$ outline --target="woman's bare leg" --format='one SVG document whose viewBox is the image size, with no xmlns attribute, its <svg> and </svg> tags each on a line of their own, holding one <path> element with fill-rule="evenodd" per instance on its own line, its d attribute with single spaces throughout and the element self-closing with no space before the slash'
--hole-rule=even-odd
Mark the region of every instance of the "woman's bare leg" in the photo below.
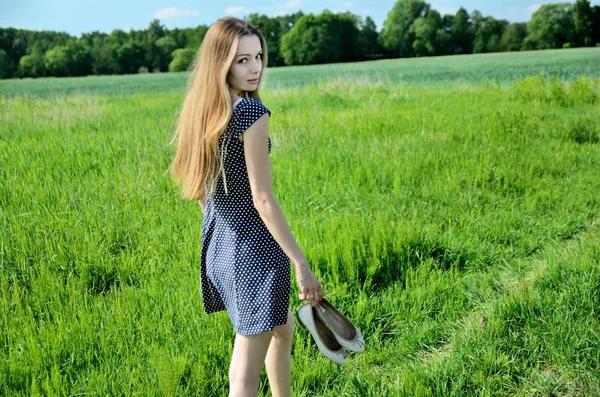
<svg viewBox="0 0 600 397">
<path fill-rule="evenodd" d="M 267 351 L 275 331 L 268 331 L 259 334 L 246 336 L 235 333 L 236 335 L 229 372 L 230 386 L 230 397 L 256 397 L 258 393 L 258 388 L 260 376 Z"/>
<path fill-rule="evenodd" d="M 270 387 L 273 397 L 289 397 L 291 393 L 291 349 L 295 327 L 295 319 L 290 309 L 288 307 L 288 319 L 285 325 L 276 326 L 265 359 L 266 369 Z"/>
</svg>

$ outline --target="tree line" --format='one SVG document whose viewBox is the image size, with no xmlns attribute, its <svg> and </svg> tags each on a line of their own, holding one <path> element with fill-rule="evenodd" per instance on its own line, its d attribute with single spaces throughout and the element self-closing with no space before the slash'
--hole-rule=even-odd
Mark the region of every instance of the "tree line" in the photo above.
<svg viewBox="0 0 600 397">
<path fill-rule="evenodd" d="M 350 12 L 332 13 L 326 10 L 317 15 L 300 12 L 271 18 L 254 12 L 244 18 L 260 28 L 267 43 L 270 66 L 297 65 L 356 61 L 389 58 L 447 55 L 592 46 L 600 46 L 600 5 L 592 6 L 589 0 L 542 5 L 532 16 L 529 22 L 513 23 L 490 16 L 483 16 L 477 9 L 470 13 L 462 7 L 454 14 L 442 15 L 424 0 L 398 0 L 388 14 L 380 33 L 371 17 L 363 18 Z M 191 63 L 209 27 L 205 25 L 184 29 L 167 29 L 155 18 L 147 29 L 126 31 L 115 29 L 109 34 L 96 31 L 85 33 L 78 38 L 63 32 L 25 30 L 12 28 L 0 28 L 0 78 L 125 74 L 151 72 L 184 71 Z"/>
</svg>

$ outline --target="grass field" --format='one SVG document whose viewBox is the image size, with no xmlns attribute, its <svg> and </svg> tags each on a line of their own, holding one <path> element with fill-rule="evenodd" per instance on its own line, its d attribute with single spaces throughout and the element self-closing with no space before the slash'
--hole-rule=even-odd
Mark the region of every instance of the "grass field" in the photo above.
<svg viewBox="0 0 600 397">
<path fill-rule="evenodd" d="M 292 385 L 294 396 L 497 396 L 600 395 L 600 112 L 600 81 L 597 75 L 552 79 L 536 76 L 509 82 L 504 68 L 496 81 L 483 82 L 490 68 L 471 84 L 405 84 L 363 79 L 319 82 L 264 90 L 263 101 L 271 111 L 273 186 L 293 232 L 324 287 L 326 297 L 353 320 L 365 335 L 366 352 L 353 355 L 346 366 L 338 366 L 322 356 L 306 330 L 298 326 L 292 352 Z M 0 99 L 0 320 L 1 334 L 0 395 L 168 395 L 225 396 L 228 390 L 227 372 L 235 335 L 226 313 L 204 315 L 199 292 L 200 207 L 183 201 L 166 171 L 175 150 L 167 145 L 183 95 L 178 92 L 143 92 L 117 97 L 99 88 L 99 94 L 38 98 L 36 88 L 15 97 Z M 570 71 L 582 67 L 576 51 L 565 51 L 562 68 Z M 294 312 L 301 305 L 295 281 L 289 304 Z M 265 371 L 261 375 L 260 395 L 270 395 Z M 298 73 L 318 75 L 319 67 L 307 67 Z"/>
<path fill-rule="evenodd" d="M 549 77 L 557 77 L 569 81 L 583 75 L 593 78 L 600 78 L 600 48 L 567 49 L 486 54 L 383 60 L 366 62 L 268 68 L 263 83 L 263 88 L 267 90 L 298 87 L 309 85 L 322 81 L 364 81 L 377 83 L 445 87 L 463 84 L 481 84 L 487 81 L 493 81 L 505 85 L 526 77 L 542 73 Z M 98 95 L 126 95 L 149 92 L 184 92 L 188 73 L 179 73 L 145 74 L 122 76 L 91 76 L 67 79 L 61 78 L 0 80 L 0 96 L 10 97 L 28 95 L 47 98 L 56 96 L 81 95 L 91 94 Z"/>
</svg>

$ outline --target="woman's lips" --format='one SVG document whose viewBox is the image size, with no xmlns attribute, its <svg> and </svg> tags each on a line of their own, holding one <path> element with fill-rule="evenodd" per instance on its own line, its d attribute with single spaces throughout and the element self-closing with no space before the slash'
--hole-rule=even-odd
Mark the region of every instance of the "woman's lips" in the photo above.
<svg viewBox="0 0 600 397">
<path fill-rule="evenodd" d="M 257 78 L 258 79 L 250 80 L 246 80 L 251 84 L 257 84 L 259 79 Z"/>
</svg>

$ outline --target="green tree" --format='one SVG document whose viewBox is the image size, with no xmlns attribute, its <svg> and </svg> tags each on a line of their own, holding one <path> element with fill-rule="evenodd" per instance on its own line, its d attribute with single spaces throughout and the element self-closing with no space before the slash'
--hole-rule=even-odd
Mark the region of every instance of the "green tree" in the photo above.
<svg viewBox="0 0 600 397">
<path fill-rule="evenodd" d="M 66 46 L 67 42 L 76 39 L 64 32 L 42 31 L 33 31 L 10 28 L 0 28 L 0 49 L 4 50 L 10 61 L 5 60 L 2 74 L 8 77 L 17 77 L 27 75 L 32 75 L 45 74 L 43 71 L 44 67 L 39 68 L 39 59 L 50 49 L 56 46 Z M 23 62 L 23 68 L 21 65 L 21 60 L 24 56 L 28 56 Z M 6 67 L 10 67 L 10 73 L 6 74 Z M 37 68 L 37 72 L 32 71 Z M 23 74 L 24 70 L 28 73 Z"/>
<path fill-rule="evenodd" d="M 491 16 L 483 17 L 478 11 L 474 11 L 474 20 L 475 36 L 473 44 L 473 53 L 499 52 L 504 50 L 501 40 L 505 30 L 509 23 L 507 20 L 497 20 Z"/>
<path fill-rule="evenodd" d="M 297 13 L 270 18 L 268 16 L 255 13 L 250 14 L 247 18 L 248 22 L 258 27 L 263 35 L 265 39 L 268 52 L 268 64 L 271 66 L 280 66 L 285 65 L 285 61 L 281 51 L 281 40 L 284 35 L 291 30 L 291 29 L 300 18 L 304 15 L 302 11 L 298 11 Z"/>
<path fill-rule="evenodd" d="M 592 7 L 592 22 L 593 20 L 592 27 L 592 46 L 597 45 L 600 41 L 600 5 L 597 5 Z"/>
<path fill-rule="evenodd" d="M 16 29 L 14 28 L 0 28 L 0 49 L 4 50 L 7 55 L 12 48 L 16 33 Z"/>
<path fill-rule="evenodd" d="M 34 52 L 34 53 L 30 55 L 26 55 L 21 58 L 19 62 L 19 71 L 21 76 L 26 77 L 41 77 L 46 75 L 46 68 L 44 62 L 44 55 L 38 52 Z"/>
<path fill-rule="evenodd" d="M 574 29 L 573 6 L 569 3 L 558 3 L 554 4 L 546 4 L 541 6 L 537 11 L 533 13 L 532 18 L 527 25 L 528 35 L 524 41 L 525 49 L 543 49 L 562 48 L 565 43 L 571 43 Z"/>
<path fill-rule="evenodd" d="M 183 48 L 186 46 L 187 42 L 187 37 L 186 33 L 187 29 L 183 29 L 175 28 L 168 31 L 168 35 L 173 38 L 176 44 L 176 48 Z"/>
<path fill-rule="evenodd" d="M 73 40 L 62 46 L 57 46 L 51 49 L 46 52 L 44 65 L 50 75 L 58 77 L 71 76 L 83 76 L 91 73 L 91 56 L 88 48 L 82 43 Z"/>
<path fill-rule="evenodd" d="M 444 55 L 453 54 L 454 52 L 452 40 L 452 25 L 454 17 L 452 14 L 445 14 L 441 19 L 441 27 L 437 33 L 438 48 L 437 55 Z"/>
<path fill-rule="evenodd" d="M 69 59 L 68 74 L 71 76 L 85 76 L 92 73 L 92 57 L 89 48 L 85 44 L 85 43 L 75 39 L 68 42 L 66 46 Z"/>
<path fill-rule="evenodd" d="M 172 59 L 172 54 L 177 48 L 177 44 L 175 40 L 169 36 L 164 36 L 156 41 L 156 47 L 157 53 L 155 54 L 155 58 L 159 69 L 162 71 L 169 71 L 169 65 Z"/>
<path fill-rule="evenodd" d="M 268 66 L 278 66 L 284 64 L 283 58 L 280 53 L 280 45 L 281 37 L 283 34 L 283 27 L 279 20 L 274 18 L 270 18 L 266 15 L 262 15 L 257 13 L 253 13 L 247 16 L 247 21 L 251 24 L 258 27 L 263 35 L 266 42 L 268 61 Z"/>
<path fill-rule="evenodd" d="M 109 42 L 111 43 L 118 44 L 119 47 L 126 43 L 128 39 L 128 35 L 123 30 L 117 29 L 115 29 L 110 33 L 109 38 Z"/>
<path fill-rule="evenodd" d="M 65 46 L 57 46 L 47 51 L 44 57 L 45 59 L 45 67 L 48 71 L 51 76 L 59 77 L 68 76 L 69 68 L 69 64 L 70 60 L 67 47 Z"/>
<path fill-rule="evenodd" d="M 204 25 L 200 25 L 193 29 L 188 29 L 186 33 L 187 35 L 187 40 L 185 48 L 191 48 L 196 50 L 199 49 L 200 45 L 204 38 L 207 32 L 209 27 Z"/>
<path fill-rule="evenodd" d="M 452 20 L 451 31 L 452 53 L 457 54 L 468 54 L 473 52 L 474 30 L 470 15 L 462 6 L 457 12 Z"/>
<path fill-rule="evenodd" d="M 13 61 L 8 54 L 3 48 L 0 48 L 0 78 L 4 79 L 7 78 L 13 77 L 14 69 Z"/>
<path fill-rule="evenodd" d="M 577 0 L 573 6 L 574 20 L 574 32 L 571 44 L 573 47 L 584 46 L 591 46 L 593 37 L 592 37 L 594 21 L 593 11 L 589 0 Z"/>
<path fill-rule="evenodd" d="M 17 29 L 14 33 L 13 41 L 12 46 L 13 47 L 6 51 L 12 60 L 16 72 L 18 65 L 19 61 L 22 56 L 27 55 L 27 49 L 31 46 L 33 35 L 29 32 L 21 29 Z"/>
<path fill-rule="evenodd" d="M 520 51 L 523 47 L 523 42 L 527 34 L 527 23 L 514 23 L 508 25 L 501 39 L 501 44 L 505 51 Z"/>
<path fill-rule="evenodd" d="M 378 38 L 379 34 L 377 31 L 375 22 L 368 15 L 360 24 L 360 28 L 358 40 L 358 44 L 361 51 L 361 59 L 371 59 L 376 58 L 380 55 L 380 50 L 378 42 Z"/>
<path fill-rule="evenodd" d="M 27 31 L 28 34 L 26 54 L 30 55 L 36 52 L 43 54 L 50 49 L 58 45 L 66 45 L 70 41 L 77 39 L 64 32 L 42 31 Z"/>
<path fill-rule="evenodd" d="M 144 65 L 144 50 L 141 45 L 135 42 L 129 42 L 124 44 L 117 49 L 116 56 L 117 61 L 120 67 L 121 72 L 127 74 L 137 73 L 140 67 Z"/>
<path fill-rule="evenodd" d="M 337 40 L 341 53 L 339 57 L 335 62 L 354 62 L 362 59 L 362 51 L 359 47 L 360 25 L 361 22 L 359 17 L 349 11 L 343 13 L 329 14 L 330 20 L 329 26 L 337 33 Z"/>
<path fill-rule="evenodd" d="M 166 30 L 164 26 L 159 22 L 161 21 L 157 19 L 153 19 L 155 20 L 152 20 L 147 30 L 146 29 L 146 34 L 149 42 L 155 42 L 166 35 Z"/>
<path fill-rule="evenodd" d="M 197 50 L 189 48 L 182 48 L 176 49 L 173 53 L 173 59 L 169 65 L 169 71 L 176 72 L 187 71 L 194 59 L 196 55 Z"/>
<path fill-rule="evenodd" d="M 145 62 L 144 63 L 151 71 L 159 71 L 163 69 L 160 67 L 168 68 L 168 61 L 166 65 L 164 63 L 163 55 L 158 48 L 157 41 L 166 35 L 166 28 L 161 24 L 159 19 L 154 19 L 150 24 L 148 28 L 145 32 L 140 32 L 140 38 L 132 37 L 133 41 L 139 44 L 143 49 Z M 171 52 L 169 52 L 167 56 L 170 56 Z"/>
<path fill-rule="evenodd" d="M 389 54 L 399 57 L 410 57 L 413 53 L 413 43 L 415 39 L 415 33 L 410 28 L 419 17 L 425 17 L 429 11 L 430 7 L 424 0 L 398 0 L 388 14 L 379 37 L 382 46 Z"/>
<path fill-rule="evenodd" d="M 441 17 L 438 11 L 434 10 L 430 10 L 425 17 L 420 17 L 415 20 L 410 29 L 415 38 L 412 45 L 413 53 L 416 56 L 432 56 L 437 54 L 439 49 L 438 36 L 443 27 Z"/>
<path fill-rule="evenodd" d="M 300 18 L 290 31 L 281 38 L 281 52 L 287 65 L 298 64 L 313 64 L 333 62 L 346 62 L 355 61 L 360 58 L 360 51 L 358 45 L 358 39 L 359 31 L 357 25 L 357 18 L 350 13 L 334 14 L 326 10 L 321 15 L 308 14 Z"/>
<path fill-rule="evenodd" d="M 92 73 L 96 75 L 103 75 L 119 73 L 119 66 L 116 57 L 116 52 L 115 45 L 111 43 L 110 36 L 104 33 L 93 32 L 91 35 L 82 34 L 82 38 L 86 43 L 90 49 L 90 53 L 92 60 Z"/>
</svg>

